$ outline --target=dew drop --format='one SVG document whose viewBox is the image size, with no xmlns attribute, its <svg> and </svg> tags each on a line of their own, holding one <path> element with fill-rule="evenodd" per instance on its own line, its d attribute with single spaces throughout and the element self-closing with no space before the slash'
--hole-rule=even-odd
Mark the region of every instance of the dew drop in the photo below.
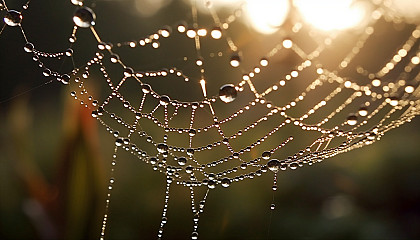
<svg viewBox="0 0 420 240">
<path fill-rule="evenodd" d="M 97 47 L 98 47 L 99 50 L 105 50 L 106 46 L 107 45 L 103 42 L 99 42 Z"/>
<path fill-rule="evenodd" d="M 268 169 L 276 173 L 277 172 L 278 172 L 280 167 L 280 163 L 277 159 L 273 159 L 271 160 L 267 163 L 267 167 L 270 168 Z"/>
<path fill-rule="evenodd" d="M 276 207 L 274 203 L 272 203 L 270 207 L 271 210 L 275 210 L 275 206 Z"/>
<path fill-rule="evenodd" d="M 75 43 L 77 39 L 75 36 L 71 36 L 69 39 L 70 44 L 71 43 Z"/>
<path fill-rule="evenodd" d="M 159 32 L 161 36 L 165 38 L 169 37 L 172 32 L 172 30 L 170 26 L 166 26 L 159 31 Z"/>
<path fill-rule="evenodd" d="M 73 49 L 69 48 L 65 51 L 65 55 L 68 57 L 71 57 L 73 54 Z"/>
<path fill-rule="evenodd" d="M 192 232 L 191 239 L 193 240 L 197 240 L 198 238 L 198 232 Z"/>
<path fill-rule="evenodd" d="M 155 41 L 152 42 L 152 47 L 156 49 L 160 47 L 160 42 L 155 40 Z"/>
<path fill-rule="evenodd" d="M 186 173 L 190 173 L 188 174 L 192 173 L 194 168 L 191 166 L 187 166 L 185 169 Z"/>
<path fill-rule="evenodd" d="M 241 61 L 240 57 L 238 53 L 233 53 L 230 60 L 230 65 L 233 67 L 239 67 Z"/>
<path fill-rule="evenodd" d="M 71 78 L 70 75 L 66 74 L 62 74 L 64 75 L 61 75 L 61 82 L 66 85 L 69 84 L 70 78 Z"/>
<path fill-rule="evenodd" d="M 157 145 L 157 149 L 159 153 L 163 153 L 168 151 L 168 145 L 164 143 L 160 143 Z"/>
<path fill-rule="evenodd" d="M 197 32 L 193 29 L 188 29 L 186 33 L 187 35 L 187 37 L 191 38 L 195 38 L 197 34 Z"/>
<path fill-rule="evenodd" d="M 223 180 L 222 178 L 221 185 L 226 188 L 230 186 L 231 182 L 232 181 L 228 178 L 224 178 Z"/>
<path fill-rule="evenodd" d="M 118 55 L 116 54 L 112 54 L 110 58 L 110 61 L 113 63 L 117 63 L 120 59 Z"/>
<path fill-rule="evenodd" d="M 20 25 L 21 22 L 23 18 L 20 12 L 19 12 L 15 10 L 9 10 L 4 17 L 4 22 L 9 26 L 16 26 Z"/>
<path fill-rule="evenodd" d="M 46 77 L 49 77 L 51 74 L 51 70 L 50 69 L 46 69 L 43 71 L 43 75 Z"/>
<path fill-rule="evenodd" d="M 160 97 L 160 104 L 164 106 L 167 106 L 170 102 L 170 98 L 168 96 L 164 95 Z"/>
<path fill-rule="evenodd" d="M 351 116 L 350 114 L 347 118 L 347 124 L 351 126 L 353 126 L 357 124 L 357 116 L 353 114 Z"/>
<path fill-rule="evenodd" d="M 212 38 L 216 39 L 220 39 L 222 36 L 222 32 L 220 27 L 216 27 L 212 29 L 211 34 Z"/>
<path fill-rule="evenodd" d="M 368 111 L 366 107 L 362 107 L 358 110 L 358 114 L 363 117 L 367 116 L 368 115 Z"/>
<path fill-rule="evenodd" d="M 207 30 L 203 28 L 197 30 L 197 35 L 203 37 L 207 35 Z"/>
<path fill-rule="evenodd" d="M 209 189 L 214 189 L 216 186 L 216 182 L 212 180 L 209 180 L 207 185 Z"/>
<path fill-rule="evenodd" d="M 381 80 L 377 78 L 375 79 L 373 79 L 372 82 L 371 82 L 374 87 L 379 87 L 381 84 Z"/>
<path fill-rule="evenodd" d="M 265 160 L 269 160 L 271 156 L 271 152 L 267 151 L 266 151 L 262 153 L 262 158 Z"/>
<path fill-rule="evenodd" d="M 115 145 L 118 147 L 122 146 L 124 143 L 123 139 L 121 138 L 117 138 L 115 142 Z"/>
<path fill-rule="evenodd" d="M 289 49 L 293 46 L 293 43 L 291 39 L 289 38 L 287 38 L 283 40 L 282 44 L 284 48 Z"/>
<path fill-rule="evenodd" d="M 199 214 L 195 214 L 193 218 L 193 221 L 197 223 L 199 220 Z"/>
<path fill-rule="evenodd" d="M 389 104 L 392 106 L 397 106 L 399 102 L 399 99 L 396 97 L 391 97 L 389 101 Z"/>
<path fill-rule="evenodd" d="M 151 92 L 151 86 L 147 84 L 142 84 L 142 89 L 143 93 L 147 94 Z"/>
<path fill-rule="evenodd" d="M 34 49 L 34 45 L 31 43 L 29 42 L 25 44 L 24 48 L 25 52 L 31 53 L 31 51 L 32 53 Z"/>
<path fill-rule="evenodd" d="M 283 163 L 281 164 L 280 165 L 280 170 L 284 171 L 287 170 L 287 164 Z"/>
<path fill-rule="evenodd" d="M 298 168 L 299 164 L 295 162 L 294 162 L 290 164 L 289 167 L 290 169 L 295 170 Z"/>
<path fill-rule="evenodd" d="M 178 164 L 181 166 L 185 166 L 187 162 L 187 159 L 184 157 L 180 157 L 178 160 Z"/>
<path fill-rule="evenodd" d="M 177 26 L 177 28 L 178 32 L 183 33 L 186 31 L 186 23 L 184 22 L 180 22 Z"/>
<path fill-rule="evenodd" d="M 268 66 L 268 62 L 269 63 L 267 59 L 268 58 L 262 58 L 260 61 L 260 65 L 266 67 L 264 66 Z"/>
<path fill-rule="evenodd" d="M 199 207 L 200 209 L 204 209 L 205 203 L 205 202 L 203 199 L 201 202 L 200 200 Z"/>
<path fill-rule="evenodd" d="M 192 157 L 194 153 L 194 149 L 190 148 L 188 149 L 187 150 L 187 154 L 191 157 Z"/>
<path fill-rule="evenodd" d="M 126 67 L 124 70 L 124 76 L 126 77 L 130 77 L 134 74 L 134 70 L 131 68 L 130 67 Z"/>
<path fill-rule="evenodd" d="M 219 91 L 219 96 L 220 100 L 221 100 L 226 103 L 229 103 L 235 100 L 237 96 L 237 91 L 234 85 L 232 84 L 226 84 L 222 86 Z"/>
<path fill-rule="evenodd" d="M 76 26 L 84 28 L 87 28 L 92 26 L 96 24 L 95 23 L 96 16 L 92 9 L 91 9 L 87 7 L 81 7 L 76 10 L 74 14 L 73 20 Z"/>
<path fill-rule="evenodd" d="M 191 136 L 191 137 L 196 135 L 196 130 L 194 129 L 190 129 L 189 132 L 189 136 Z"/>
<path fill-rule="evenodd" d="M 406 93 L 413 93 L 415 89 L 414 86 L 411 85 L 407 85 L 404 90 L 405 90 Z"/>
<path fill-rule="evenodd" d="M 203 59 L 202 58 L 198 58 L 196 61 L 196 65 L 198 66 L 202 66 L 203 64 Z"/>
</svg>

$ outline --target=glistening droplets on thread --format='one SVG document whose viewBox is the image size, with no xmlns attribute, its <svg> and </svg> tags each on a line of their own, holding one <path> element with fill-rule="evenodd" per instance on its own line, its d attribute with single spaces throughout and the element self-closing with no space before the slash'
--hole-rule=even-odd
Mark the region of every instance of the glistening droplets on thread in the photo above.
<svg viewBox="0 0 420 240">
<path fill-rule="evenodd" d="M 76 7 L 73 17 L 74 27 L 69 39 L 70 47 L 61 52 L 51 53 L 38 50 L 35 44 L 27 40 L 22 27 L 24 11 L 28 9 L 29 1 L 23 6 L 22 11 L 8 9 L 4 0 L 1 6 L 6 11 L 3 27 L 19 27 L 27 42 L 23 48 L 41 68 L 43 76 L 71 86 L 70 96 L 92 111 L 92 115 L 115 139 L 115 147 L 111 162 L 110 176 L 100 237 L 105 239 L 108 225 L 109 212 L 114 184 L 117 180 L 114 175 L 120 150 L 127 151 L 164 176 L 166 180 L 165 193 L 160 224 L 157 228 L 157 238 L 164 237 L 164 226 L 170 221 L 167 215 L 172 184 L 185 186 L 190 192 L 193 227 L 190 238 L 197 239 L 199 235 L 199 219 L 205 214 L 204 209 L 207 197 L 217 187 L 227 188 L 238 182 L 253 179 L 269 173 L 274 174 L 272 190 L 277 192 L 277 177 L 282 171 L 295 169 L 321 162 L 326 159 L 376 142 L 388 131 L 410 121 L 419 114 L 419 101 L 420 26 L 411 25 L 411 33 L 407 40 L 401 44 L 377 72 L 370 72 L 354 62 L 374 33 L 378 20 L 393 21 L 383 5 L 374 5 L 375 9 L 363 31 L 358 33 L 356 44 L 334 67 L 324 67 L 322 59 L 323 54 L 334 47 L 338 34 L 312 36 L 317 43 L 317 48 L 307 50 L 299 40 L 299 36 L 305 29 L 305 25 L 299 21 L 269 50 L 255 59 L 247 59 L 240 47 L 231 37 L 231 26 L 241 17 L 242 5 L 223 21 L 209 0 L 205 5 L 213 20 L 212 27 L 199 25 L 196 1 L 192 3 L 191 12 L 192 22 L 164 26 L 153 33 L 135 41 L 109 43 L 95 30 L 96 16 L 93 8 L 86 7 L 84 1 L 71 0 Z M 128 65 L 118 52 L 124 48 L 143 48 L 160 49 L 171 41 L 172 36 L 183 37 L 192 41 L 195 51 L 195 58 L 183 60 L 193 62 L 199 73 L 199 78 L 189 76 L 189 71 L 173 66 L 157 69 L 136 69 Z M 73 44 L 78 44 L 77 31 L 91 31 L 97 43 L 97 54 L 83 66 L 75 67 L 71 73 L 61 73 L 46 66 L 43 59 L 74 58 Z M 196 101 L 185 101 L 155 91 L 155 85 L 149 80 L 167 78 L 199 85 L 203 99 Z M 214 91 L 207 91 L 212 79 L 208 77 L 207 62 L 209 58 L 219 57 L 228 56 L 224 69 L 240 69 L 242 77 L 225 81 Z M 271 84 L 261 89 L 259 76 L 269 71 L 276 71 L 274 59 L 277 55 L 293 52 L 299 59 L 299 63 L 275 79 L 263 79 Z M 299 140 L 286 129 L 305 132 L 311 138 L 306 144 L 288 156 L 282 156 L 282 151 Z M 204 56 L 205 42 L 223 41 L 227 50 Z M 110 93 L 103 98 L 95 97 L 90 82 L 104 81 Z M 278 100 L 289 86 L 305 85 L 304 90 L 286 102 Z M 139 87 L 134 97 L 124 95 L 122 88 L 133 82 Z M 363 81 L 347 77 L 344 73 L 351 65 Z M 120 76 L 111 78 L 110 68 L 117 66 L 121 71 Z M 388 78 L 390 72 L 394 71 L 399 66 L 398 78 Z M 254 61 L 255 65 L 249 68 L 242 63 L 246 60 Z M 209 158 L 214 152 L 223 153 L 223 157 Z M 273 201 L 267 207 L 272 210 L 276 208 L 274 196 Z M 196 192 L 200 188 L 205 188 L 205 194 L 201 196 Z M 220 114 L 227 109 L 231 110 L 228 115 Z M 204 144 L 200 136 L 208 136 Z M 263 134 L 257 129 L 265 126 Z"/>
</svg>

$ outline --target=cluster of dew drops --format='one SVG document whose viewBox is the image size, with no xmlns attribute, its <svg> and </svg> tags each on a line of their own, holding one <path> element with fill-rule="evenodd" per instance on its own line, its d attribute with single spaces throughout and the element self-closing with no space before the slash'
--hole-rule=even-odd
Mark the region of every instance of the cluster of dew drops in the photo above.
<svg viewBox="0 0 420 240">
<path fill-rule="evenodd" d="M 71 57 L 74 51 L 70 48 L 62 53 L 53 54 L 40 52 L 35 49 L 33 43 L 27 42 L 24 47 L 24 50 L 29 53 L 33 53 L 34 55 L 33 59 L 39 62 L 39 66 L 44 68 L 43 75 L 46 77 L 52 76 L 64 84 L 69 84 L 70 76 L 67 74 L 60 74 L 45 67 L 39 59 L 40 56 L 45 57 L 51 57 L 55 58 L 64 56 Z M 74 13 L 73 20 L 76 26 L 82 28 L 89 28 L 95 25 L 96 16 L 92 9 L 83 6 L 83 0 L 71 0 L 72 3 L 78 7 Z M 278 159 L 271 159 L 271 152 L 264 152 L 262 155 L 262 159 L 269 160 L 266 166 L 268 169 L 275 173 L 273 187 L 273 191 L 277 191 L 277 173 L 280 169 L 284 170 L 287 168 L 287 164 L 282 164 Z M 219 96 L 220 100 L 226 103 L 230 103 L 236 99 L 238 92 L 238 87 L 232 84 L 225 84 L 219 88 Z M 14 10 L 8 10 L 8 11 L 4 18 L 4 22 L 10 27 L 20 26 L 23 18 L 21 12 Z M 239 52 L 234 52 L 230 59 L 230 65 L 235 68 L 240 66 L 241 58 Z M 187 33 L 187 37 L 194 38 L 196 34 L 200 34 L 200 31 L 189 30 L 183 25 L 178 26 L 178 31 Z M 211 36 L 215 39 L 221 38 L 221 29 L 215 27 L 211 32 Z M 222 187 L 228 187 L 231 181 L 228 179 L 223 179 L 221 183 Z M 264 58 L 260 62 L 261 66 L 268 66 L 268 60 Z M 348 120 L 351 125 L 357 121 L 354 116 L 350 116 Z M 75 33 L 68 39 L 73 44 L 76 40 Z M 289 167 L 292 169 L 296 169 L 298 167 L 298 163 L 291 163 Z M 115 63 L 118 62 L 118 55 L 113 55 L 111 61 Z M 287 39 L 285 44 L 290 48 L 291 41 Z M 202 65 L 202 61 L 198 60 L 195 62 L 198 66 Z M 273 202 L 270 207 L 271 211 L 275 209 L 275 205 Z M 164 147 L 161 143 L 157 147 L 159 151 Z M 209 188 L 215 188 L 214 184 L 209 184 Z M 365 110 L 361 110 L 363 115 Z M 107 48 L 105 44 L 103 48 Z M 23 7 L 26 9 L 27 5 Z M 178 162 L 181 163 L 182 159 Z"/>
<path fill-rule="evenodd" d="M 60 58 L 64 56 L 69 57 L 73 56 L 73 51 L 70 47 L 64 52 L 57 53 L 53 54 L 49 53 L 44 53 L 36 50 L 32 42 L 27 42 L 24 47 L 24 50 L 29 53 L 34 53 L 33 60 L 39 63 L 39 67 L 43 68 L 43 75 L 46 77 L 52 77 L 64 84 L 68 84 L 70 79 L 69 74 L 60 74 L 44 66 L 39 57 Z M 76 26 L 82 28 L 88 28 L 95 25 L 96 16 L 93 10 L 83 5 L 84 0 L 71 0 L 72 4 L 79 6 L 74 13 L 73 20 Z M 236 100 L 238 88 L 231 84 L 225 84 L 219 88 L 219 94 L 220 100 L 226 103 Z M 8 10 L 3 20 L 7 26 L 15 27 L 18 26 L 20 27 L 23 19 L 23 16 L 21 12 L 14 10 Z M 198 34 L 200 35 L 204 34 L 200 30 L 196 31 L 191 29 L 187 29 L 183 23 L 178 26 L 178 31 L 186 33 L 188 37 L 193 38 Z M 215 39 L 220 39 L 222 35 L 222 30 L 218 27 L 214 27 L 211 32 L 211 36 Z M 240 63 L 240 58 L 238 53 L 234 53 L 231 58 L 230 63 L 234 67 L 238 67 Z M 116 63 L 118 60 L 118 55 L 114 54 L 111 58 L 112 63 Z M 70 43 L 74 43 L 76 39 L 74 32 L 69 39 Z M 199 66 L 203 64 L 202 60 L 198 59 L 195 63 Z M 28 7 L 29 1 L 22 7 L 25 11 Z M 168 30 L 161 33 L 166 36 L 170 31 Z M 101 43 L 104 49 L 108 46 L 105 44 Z M 4 8 L 3 4 L 0 3 L 0 9 Z"/>
</svg>

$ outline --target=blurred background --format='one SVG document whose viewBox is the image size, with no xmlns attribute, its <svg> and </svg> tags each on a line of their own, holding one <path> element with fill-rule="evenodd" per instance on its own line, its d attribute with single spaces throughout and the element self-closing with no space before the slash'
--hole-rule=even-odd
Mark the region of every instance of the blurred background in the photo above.
<svg viewBox="0 0 420 240">
<path fill-rule="evenodd" d="M 42 72 L 23 49 L 25 42 L 18 27 L 6 27 L 0 38 L 0 239 L 97 239 L 100 232 L 114 139 L 91 117 L 91 113 L 70 97 L 69 89 L 55 81 L 46 85 Z M 420 239 L 420 118 L 415 118 L 412 122 L 388 133 L 377 143 L 327 160 L 322 163 L 292 171 L 281 172 L 278 177 L 278 190 L 273 194 L 271 173 L 255 179 L 233 184 L 227 189 L 217 188 L 209 194 L 205 211 L 200 220 L 199 232 L 202 239 Z M 107 238 L 112 239 L 156 239 L 163 205 L 165 178 L 128 153 L 121 152 L 111 204 Z M 151 33 L 165 25 L 174 25 L 181 20 L 191 22 L 191 8 L 188 1 L 113 0 L 103 1 L 85 1 L 86 6 L 92 6 L 97 15 L 97 29 L 103 39 L 113 42 L 133 40 Z M 72 18 L 75 7 L 68 1 L 45 0 L 32 2 L 24 14 L 22 25 L 28 38 L 38 49 L 53 52 L 66 50 L 73 25 Z M 414 26 L 403 22 L 390 23 L 379 22 L 377 36 L 369 44 L 381 49 L 366 48 L 363 59 L 372 70 L 387 60 L 398 45 L 405 41 Z M 156 52 L 152 51 L 120 52 L 131 65 L 137 68 L 155 69 L 170 65 L 183 66 L 183 54 L 194 56 L 193 41 L 175 40 L 168 47 Z M 277 33 L 271 29 L 254 27 L 256 23 L 236 22 L 230 33 L 234 41 L 243 49 L 244 55 L 254 60 L 287 34 L 287 29 L 282 29 Z M 168 220 L 164 233 L 165 239 L 184 239 L 190 236 L 192 228 L 189 191 L 183 187 L 173 186 L 169 203 Z M 82 66 L 96 51 L 95 41 L 89 30 L 78 31 L 78 41 L 74 48 L 76 66 Z M 229 53 L 211 63 L 214 68 L 221 66 L 215 84 L 207 87 L 214 96 L 222 83 L 236 82 L 241 72 L 226 72 Z M 183 82 L 164 86 L 154 83 L 153 88 L 186 100 L 201 99 L 200 85 L 191 86 L 191 94 L 186 97 Z M 295 55 L 284 53 L 274 59 L 273 66 L 287 73 L 299 60 Z M 354 29 L 337 40 L 352 46 L 358 30 Z M 64 72 L 72 70 L 70 62 L 50 63 L 53 69 L 60 69 Z M 11 9 L 20 9 L 26 1 L 8 0 L 6 5 Z M 210 16 L 200 13 L 202 25 L 211 27 Z M 224 44 L 213 47 L 226 54 L 230 50 Z M 221 16 L 229 16 L 231 8 L 219 8 Z M 400 7 L 404 10 L 420 8 L 419 4 L 413 0 L 410 8 Z M 410 14 L 409 22 L 415 22 L 419 14 L 415 12 Z M 274 196 L 276 211 L 268 210 Z M 295 93 L 284 93 L 286 100 L 290 100 Z M 245 59 L 243 64 L 251 66 L 256 63 Z M 237 7 L 237 1 L 225 1 Z M 192 80 L 198 76 L 192 69 Z M 1 10 L 1 18 L 7 13 Z M 266 79 L 274 78 L 267 73 Z M 210 49 L 208 54 L 218 52 Z"/>
</svg>

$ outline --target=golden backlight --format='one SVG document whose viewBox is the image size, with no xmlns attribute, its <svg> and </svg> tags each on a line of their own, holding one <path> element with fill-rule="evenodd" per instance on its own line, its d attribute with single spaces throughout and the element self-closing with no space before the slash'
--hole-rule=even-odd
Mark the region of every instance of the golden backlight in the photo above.
<svg viewBox="0 0 420 240">
<path fill-rule="evenodd" d="M 365 4 L 351 0 L 319 0 L 315 1 L 311 0 L 294 0 L 293 2 L 301 14 L 304 20 L 315 28 L 326 31 L 339 30 L 351 28 L 358 26 L 365 18 L 367 11 Z"/>
</svg>

